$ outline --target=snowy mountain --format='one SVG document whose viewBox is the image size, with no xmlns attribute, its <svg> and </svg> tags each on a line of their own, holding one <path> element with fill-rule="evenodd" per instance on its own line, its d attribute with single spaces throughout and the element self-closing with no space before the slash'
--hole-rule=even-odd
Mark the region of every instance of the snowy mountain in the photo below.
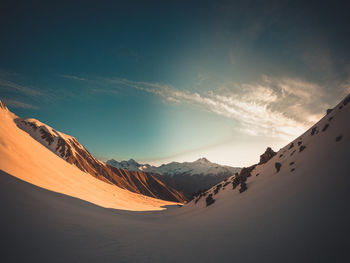
<svg viewBox="0 0 350 263">
<path fill-rule="evenodd" d="M 181 192 L 184 193 L 187 198 L 191 198 L 194 193 L 211 187 L 221 181 L 231 176 L 240 170 L 239 168 L 216 164 L 211 162 L 205 158 L 201 158 L 193 162 L 182 162 L 184 163 L 174 162 L 164 164 L 158 167 L 147 164 L 140 164 L 134 160 L 124 161 L 119 162 L 113 159 L 107 161 L 107 164 L 119 168 L 126 169 L 130 171 L 141 171 L 150 173 L 164 183 Z"/>
<path fill-rule="evenodd" d="M 167 164 L 163 164 L 158 167 L 147 164 L 141 164 L 132 159 L 128 161 L 123 161 L 119 162 L 113 159 L 107 161 L 107 163 L 115 167 L 129 170 L 130 171 L 141 171 L 155 173 L 162 175 L 166 175 L 171 176 L 187 174 L 188 175 L 217 175 L 227 173 L 234 173 L 241 169 L 229 166 L 216 164 L 211 162 L 205 158 L 201 158 L 193 162 L 185 162 L 181 163 L 177 162 L 172 162 Z"/>
<path fill-rule="evenodd" d="M 70 164 L 74 165 L 82 171 L 89 174 L 102 181 L 136 193 L 171 201 L 182 202 L 187 199 L 182 194 L 166 185 L 151 175 L 141 172 L 132 172 L 125 170 L 112 167 L 98 160 L 89 153 L 87 149 L 83 146 L 73 137 L 60 132 L 41 122 L 33 118 L 26 119 L 20 118 L 9 112 L 5 105 L 1 103 L 2 107 L 1 114 L 13 117 L 8 122 L 13 121 L 18 128 L 24 131 L 34 139 L 61 158 Z M 38 154 L 37 158 L 41 158 Z M 7 125 L 12 125 L 11 122 Z"/>
<path fill-rule="evenodd" d="M 11 114 L 0 114 L 0 159 L 1 163 L 0 180 L 0 221 L 2 262 L 171 262 L 235 262 L 260 263 L 331 262 L 338 263 L 349 262 L 350 182 L 349 166 L 350 146 L 350 95 L 319 122 L 276 153 L 269 149 L 262 155 L 258 164 L 248 167 L 238 174 L 215 186 L 183 207 L 151 212 L 133 212 L 102 208 L 95 205 L 118 208 L 127 206 L 137 210 L 154 210 L 167 202 L 135 194 L 93 178 L 55 155 L 14 125 Z M 51 191 L 36 187 L 16 178 L 39 185 Z M 90 202 L 85 202 L 72 197 L 77 197 Z M 68 195 L 57 194 L 63 192 Z"/>
<path fill-rule="evenodd" d="M 147 164 L 147 165 L 140 164 L 133 159 L 131 159 L 127 161 L 123 160 L 124 161 L 119 162 L 113 159 L 106 161 L 107 164 L 117 168 L 124 169 L 130 171 L 142 171 L 142 167 L 146 167 L 146 166 L 150 167 L 151 166 Z"/>
<path fill-rule="evenodd" d="M 342 102 L 332 109 L 328 109 L 326 115 L 317 123 L 302 135 L 281 149 L 276 153 L 269 147 L 260 157 L 260 163 L 244 168 L 238 173 L 212 187 L 211 189 L 197 193 L 193 200 L 188 203 L 187 207 L 207 207 L 214 204 L 240 199 L 240 195 L 253 195 L 267 187 L 271 187 L 267 184 L 273 184 L 275 188 L 279 186 L 282 190 L 286 185 L 286 181 L 292 181 L 292 178 L 298 178 L 296 183 L 300 185 L 300 191 L 309 191 L 305 188 L 304 183 L 314 180 L 324 180 L 324 177 L 334 177 L 335 180 L 349 172 L 346 168 L 346 163 L 350 153 L 350 105 L 350 94 Z"/>
</svg>

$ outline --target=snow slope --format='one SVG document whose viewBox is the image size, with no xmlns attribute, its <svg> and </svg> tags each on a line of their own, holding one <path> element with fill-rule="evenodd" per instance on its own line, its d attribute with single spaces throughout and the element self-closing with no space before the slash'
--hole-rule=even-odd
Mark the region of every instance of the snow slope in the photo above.
<svg viewBox="0 0 350 263">
<path fill-rule="evenodd" d="M 82 171 L 60 158 L 51 151 L 35 140 L 27 133 L 17 127 L 16 122 L 17 116 L 12 113 L 0 102 L 0 122 L 1 126 L 0 133 L 0 169 L 7 173 L 20 179 L 43 188 L 75 197 L 97 204 L 104 207 L 132 210 L 160 210 L 163 205 L 175 204 L 173 203 L 159 200 L 130 192 L 114 185 L 101 181 Z M 59 134 L 65 137 L 67 135 Z"/>
<path fill-rule="evenodd" d="M 296 178 L 298 184 L 301 188 L 300 190 L 310 191 L 313 189 L 302 189 L 304 181 L 321 180 L 325 177 L 350 176 L 349 170 L 344 168 L 346 163 L 350 157 L 350 94 L 317 123 L 299 137 L 275 153 L 269 154 L 268 162 L 261 164 L 257 164 L 247 168 L 250 172 L 244 173 L 245 169 L 243 168 L 240 174 L 235 175 L 216 185 L 207 191 L 199 195 L 186 205 L 188 210 L 194 207 L 207 207 L 207 203 L 211 201 L 209 195 L 214 199 L 209 206 L 215 206 L 232 198 L 239 199 L 246 195 L 255 195 L 267 188 L 277 187 L 283 190 L 284 184 L 284 180 L 293 180 L 288 177 Z M 266 152 L 261 156 L 260 160 L 272 149 L 268 148 Z M 336 155 L 339 161 L 333 161 Z M 338 162 L 342 163 L 342 165 L 334 165 Z"/>
<path fill-rule="evenodd" d="M 350 200 L 350 176 L 349 172 L 350 140 L 350 103 L 346 104 L 342 103 L 315 125 L 320 132 L 311 134 L 312 129 L 293 141 L 296 151 L 291 157 L 290 143 L 265 164 L 258 165 L 247 179 L 247 190 L 239 194 L 239 185 L 232 191 L 232 182 L 214 196 L 215 202 L 207 207 L 203 196 L 197 203 L 191 202 L 181 208 L 150 212 L 133 212 L 105 209 L 80 200 L 41 189 L 0 172 L 0 208 L 2 213 L 0 219 L 2 258 L 6 262 L 161 262 L 188 262 L 293 263 L 298 262 L 337 263 L 350 262 L 349 248 L 350 220 L 349 204 Z M 280 172 L 276 171 L 275 162 L 281 163 Z M 300 145 L 307 147 L 299 153 Z M 335 141 L 339 135 L 343 136 L 341 140 Z M 298 146 L 299 138 L 303 143 Z M 322 132 L 328 122 L 328 128 Z"/>
<path fill-rule="evenodd" d="M 74 165 L 84 172 L 86 172 L 102 181 L 110 183 L 133 192 L 169 201 L 182 202 L 186 200 L 183 194 L 168 186 L 150 174 L 147 174 L 141 171 L 131 171 L 115 168 L 104 163 L 95 158 L 84 146 L 80 144 L 76 138 L 57 131 L 49 126 L 35 119 L 29 118 L 25 119 L 16 117 L 14 120 L 18 127 L 25 131 L 36 140 L 57 155 L 71 164 Z"/>
</svg>

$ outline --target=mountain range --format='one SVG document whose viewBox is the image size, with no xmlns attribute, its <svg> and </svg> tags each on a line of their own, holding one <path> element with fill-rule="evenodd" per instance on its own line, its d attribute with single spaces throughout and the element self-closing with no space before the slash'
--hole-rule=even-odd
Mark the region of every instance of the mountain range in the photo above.
<svg viewBox="0 0 350 263">
<path fill-rule="evenodd" d="M 165 200 L 177 202 L 184 202 L 186 199 L 183 194 L 169 187 L 150 174 L 139 171 L 130 171 L 113 167 L 108 165 L 92 156 L 86 148 L 78 142 L 76 138 L 70 136 L 58 131 L 43 123 L 35 119 L 29 118 L 24 119 L 17 116 L 10 112 L 4 104 L 0 102 L 2 116 L 8 118 L 6 122 L 13 122 L 17 128 L 22 130 L 49 150 L 70 164 L 73 165 L 82 171 L 104 182 L 115 185 L 123 189 L 136 193 Z M 6 125 L 5 120 L 2 125 Z M 27 137 L 26 141 L 30 140 Z"/>
<path fill-rule="evenodd" d="M 123 161 L 119 162 L 113 159 L 107 161 L 106 163 L 117 168 L 124 169 L 131 171 L 140 171 L 150 173 L 165 184 L 181 192 L 189 199 L 197 192 L 202 190 L 207 189 L 240 171 L 240 168 L 217 164 L 211 162 L 205 158 L 201 158 L 193 162 L 185 162 L 181 163 L 177 162 L 173 162 L 156 167 L 148 164 L 141 164 L 132 159 L 128 161 Z"/>
<path fill-rule="evenodd" d="M 335 262 L 349 262 L 349 244 L 348 237 L 350 233 L 349 191 L 350 181 L 348 160 L 350 155 L 350 94 L 338 104 L 325 112 L 325 116 L 304 133 L 287 144 L 276 152 L 269 148 L 261 155 L 259 163 L 246 167 L 208 189 L 197 193 L 192 200 L 180 207 L 178 202 L 165 201 L 130 191 L 111 183 L 107 177 L 101 180 L 89 173 L 81 162 L 84 171 L 49 149 L 56 140 L 44 145 L 33 138 L 31 134 L 18 127 L 20 119 L 0 103 L 0 221 L 2 256 L 2 262 L 189 262 Z M 51 136 L 56 133 L 48 129 Z M 63 139 L 69 138 L 61 135 Z"/>
</svg>

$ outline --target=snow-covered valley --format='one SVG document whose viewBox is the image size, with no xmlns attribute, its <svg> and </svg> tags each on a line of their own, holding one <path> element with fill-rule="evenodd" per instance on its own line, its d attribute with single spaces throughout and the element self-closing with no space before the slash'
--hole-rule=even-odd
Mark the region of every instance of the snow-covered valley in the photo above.
<svg viewBox="0 0 350 263">
<path fill-rule="evenodd" d="M 306 132 L 281 149 L 265 163 L 259 164 L 247 173 L 241 173 L 213 187 L 181 208 L 175 205 L 166 210 L 149 212 L 121 211 L 131 204 L 135 210 L 157 210 L 172 203 L 138 195 L 108 184 L 84 173 L 55 155 L 15 126 L 1 130 L 1 167 L 0 186 L 2 250 L 7 262 L 198 262 L 348 262 L 350 258 L 348 251 L 350 246 L 349 238 L 350 230 L 349 194 L 350 176 L 348 165 L 350 153 L 350 95 Z M 28 149 L 39 151 L 37 156 L 46 155 L 49 160 L 39 161 L 27 153 Z M 125 197 L 125 204 L 113 196 L 113 192 Z M 207 197 L 211 194 L 214 201 L 208 205 Z M 26 143 L 19 143 L 21 138 L 25 138 Z M 22 166 L 18 166 L 17 160 L 21 160 Z M 2 124 L 9 120 L 1 119 Z M 32 140 L 28 145 L 27 138 Z M 115 208 L 109 209 L 100 206 Z"/>
</svg>

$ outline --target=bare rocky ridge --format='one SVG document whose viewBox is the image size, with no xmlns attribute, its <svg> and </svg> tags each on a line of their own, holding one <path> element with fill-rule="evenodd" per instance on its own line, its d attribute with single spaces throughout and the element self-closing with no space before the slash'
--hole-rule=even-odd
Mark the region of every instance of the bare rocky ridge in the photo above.
<svg viewBox="0 0 350 263">
<path fill-rule="evenodd" d="M 17 118 L 15 121 L 18 127 L 25 131 L 31 136 L 64 160 L 95 177 L 105 182 L 116 185 L 129 191 L 169 201 L 184 202 L 186 199 L 183 194 L 169 187 L 155 177 L 148 173 L 136 171 L 129 171 L 113 167 L 98 160 L 82 145 L 73 137 L 59 132 L 44 124 L 34 119 L 27 119 Z M 0 105 L 2 108 L 7 106 Z"/>
</svg>

